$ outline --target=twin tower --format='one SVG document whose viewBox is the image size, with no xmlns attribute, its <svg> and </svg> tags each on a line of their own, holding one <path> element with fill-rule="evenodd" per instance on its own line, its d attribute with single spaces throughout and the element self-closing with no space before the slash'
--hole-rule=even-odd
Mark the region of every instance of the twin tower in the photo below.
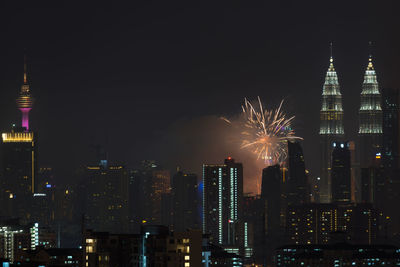
<svg viewBox="0 0 400 267">
<path fill-rule="evenodd" d="M 322 94 L 322 105 L 320 113 L 320 129 L 321 173 L 320 197 L 321 201 L 326 203 L 331 202 L 331 172 L 332 162 L 331 157 L 333 148 L 332 144 L 336 141 L 344 141 L 345 135 L 343 120 L 344 112 L 342 102 L 342 97 L 336 71 L 333 62 L 333 58 L 331 55 L 330 64 L 326 76 Z M 360 98 L 359 119 L 357 152 L 352 157 L 355 164 L 364 167 L 371 165 L 376 156 L 380 156 L 382 143 L 382 118 L 381 97 L 371 54 L 365 71 Z M 354 147 L 351 149 L 354 154 Z"/>
</svg>

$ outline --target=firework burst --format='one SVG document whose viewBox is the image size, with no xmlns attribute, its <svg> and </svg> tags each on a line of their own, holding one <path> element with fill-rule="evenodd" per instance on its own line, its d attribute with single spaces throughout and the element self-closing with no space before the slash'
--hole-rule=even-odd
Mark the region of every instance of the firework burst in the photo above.
<svg viewBox="0 0 400 267">
<path fill-rule="evenodd" d="M 283 99 L 278 108 L 274 110 L 265 110 L 258 96 L 258 108 L 254 107 L 246 98 L 242 107 L 243 112 L 238 126 L 241 130 L 241 148 L 249 150 L 257 156 L 257 159 L 262 159 L 266 164 L 270 165 L 279 163 L 282 164 L 287 158 L 287 141 L 301 140 L 302 138 L 296 136 L 291 126 L 294 116 L 287 118 L 282 109 Z M 232 122 L 226 119 L 224 119 L 230 123 Z"/>
</svg>

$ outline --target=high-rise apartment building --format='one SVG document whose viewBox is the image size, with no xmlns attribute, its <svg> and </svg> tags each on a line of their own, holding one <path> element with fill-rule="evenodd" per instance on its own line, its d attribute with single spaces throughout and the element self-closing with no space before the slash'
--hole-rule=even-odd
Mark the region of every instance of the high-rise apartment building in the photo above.
<svg viewBox="0 0 400 267">
<path fill-rule="evenodd" d="M 241 163 L 236 163 L 233 158 L 228 157 L 223 164 L 212 165 L 208 164 L 203 165 L 203 233 L 211 235 L 211 241 L 215 244 L 242 247 L 242 209 L 243 187 L 243 168 Z"/>
<path fill-rule="evenodd" d="M 320 137 L 321 168 L 320 179 L 321 177 L 320 190 L 320 201 L 326 203 L 330 202 L 331 198 L 331 180 L 330 173 L 332 160 L 331 159 L 332 149 L 333 151 L 332 143 L 336 140 L 342 140 L 344 137 L 343 114 L 344 115 L 342 104 L 342 97 L 337 75 L 333 63 L 333 59 L 331 55 L 330 60 L 330 64 L 325 79 L 322 95 L 322 104 L 320 114 L 320 129 L 319 133 Z"/>
</svg>

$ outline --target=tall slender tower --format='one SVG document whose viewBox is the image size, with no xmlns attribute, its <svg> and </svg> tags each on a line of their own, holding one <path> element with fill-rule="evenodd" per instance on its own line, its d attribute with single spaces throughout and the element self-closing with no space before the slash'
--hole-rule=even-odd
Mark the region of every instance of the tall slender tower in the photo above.
<svg viewBox="0 0 400 267">
<path fill-rule="evenodd" d="M 377 78 L 372 61 L 372 57 L 370 54 L 368 65 L 365 72 L 361 95 L 361 103 L 359 113 L 359 129 L 360 151 L 360 163 L 361 167 L 367 167 L 373 164 L 374 158 L 381 158 L 382 138 L 382 118 L 381 97 L 378 86 Z"/>
<path fill-rule="evenodd" d="M 24 81 L 16 101 L 18 109 L 22 112 L 22 127 L 24 127 L 28 132 L 29 130 L 29 113 L 32 108 L 34 99 L 33 98 L 31 94 L 29 85 L 27 81 L 27 72 L 26 55 L 24 58 Z"/>
<path fill-rule="evenodd" d="M 333 65 L 332 48 L 332 43 L 331 45 L 331 51 L 330 64 L 325 79 L 322 95 L 322 105 L 320 113 L 320 141 L 321 163 L 321 176 L 320 201 L 324 203 L 329 203 L 331 200 L 331 166 L 332 162 L 331 158 L 333 147 L 333 142 L 344 138 L 343 116 L 342 99 L 337 74 Z"/>
</svg>

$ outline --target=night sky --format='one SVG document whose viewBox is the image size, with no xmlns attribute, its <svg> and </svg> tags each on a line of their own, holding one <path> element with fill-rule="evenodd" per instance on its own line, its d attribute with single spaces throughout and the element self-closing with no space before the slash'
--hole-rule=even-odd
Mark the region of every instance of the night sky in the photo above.
<svg viewBox="0 0 400 267">
<path fill-rule="evenodd" d="M 31 114 L 31 125 L 39 134 L 39 165 L 54 167 L 60 180 L 68 179 L 79 165 L 89 162 L 94 156 L 92 145 L 100 144 L 108 147 L 110 161 L 121 161 L 131 166 L 143 159 L 157 159 L 168 169 L 179 165 L 185 170 L 199 173 L 202 163 L 221 162 L 230 154 L 246 163 L 232 146 L 220 145 L 224 140 L 217 121 L 220 116 L 231 117 L 240 112 L 244 96 L 254 100 L 258 95 L 268 107 L 275 107 L 285 98 L 285 110 L 290 115 L 296 115 L 295 128 L 297 135 L 304 137 L 303 145 L 307 168 L 316 176 L 318 169 L 318 136 L 320 99 L 324 78 L 329 62 L 329 42 L 334 42 L 333 54 L 344 100 L 346 136 L 350 141 L 356 137 L 357 112 L 364 71 L 368 60 L 368 42 L 373 41 L 374 63 L 381 87 L 400 88 L 400 25 L 398 1 L 245 1 L 241 4 L 219 1 L 195 3 L 162 1 L 134 1 L 131 6 L 54 4 L 50 6 L 1 6 L 0 15 L 1 40 L 0 45 L 0 130 L 7 131 L 12 123 L 20 123 L 20 113 L 15 106 L 15 99 L 22 83 L 23 53 L 27 51 L 31 89 L 36 101 Z"/>
</svg>

